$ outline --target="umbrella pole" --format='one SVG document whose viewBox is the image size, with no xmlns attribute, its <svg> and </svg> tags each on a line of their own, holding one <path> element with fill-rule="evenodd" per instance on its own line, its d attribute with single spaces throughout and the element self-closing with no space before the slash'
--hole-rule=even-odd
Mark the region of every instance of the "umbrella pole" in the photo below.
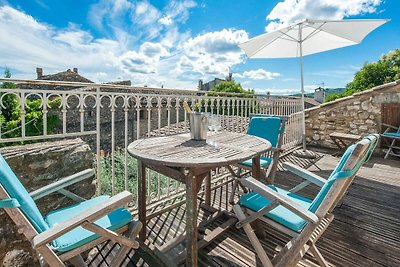
<svg viewBox="0 0 400 267">
<path fill-rule="evenodd" d="M 302 42 L 302 32 L 301 23 L 299 26 L 299 41 L 300 59 L 301 79 L 301 101 L 302 121 L 302 137 L 303 147 L 303 151 L 306 151 L 306 140 L 305 121 L 305 110 L 304 91 L 304 84 L 303 65 L 303 61 Z"/>
</svg>

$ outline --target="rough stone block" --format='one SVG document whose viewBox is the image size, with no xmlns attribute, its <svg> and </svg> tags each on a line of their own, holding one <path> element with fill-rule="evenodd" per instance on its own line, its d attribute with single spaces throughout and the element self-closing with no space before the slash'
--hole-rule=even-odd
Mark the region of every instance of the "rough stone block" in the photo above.
<svg viewBox="0 0 400 267">
<path fill-rule="evenodd" d="M 369 101 L 365 101 L 361 103 L 361 106 L 362 110 L 369 110 L 370 106 L 371 106 L 371 102 Z"/>
<path fill-rule="evenodd" d="M 347 110 L 350 110 L 348 111 L 353 110 L 359 110 L 360 108 L 360 106 L 356 105 L 352 106 L 347 106 Z"/>
</svg>

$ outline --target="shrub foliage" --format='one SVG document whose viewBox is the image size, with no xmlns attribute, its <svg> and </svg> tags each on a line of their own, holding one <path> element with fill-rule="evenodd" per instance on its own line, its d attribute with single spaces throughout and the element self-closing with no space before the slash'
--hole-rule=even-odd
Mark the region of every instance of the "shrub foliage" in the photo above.
<svg viewBox="0 0 400 267">
<path fill-rule="evenodd" d="M 354 93 L 369 89 L 373 87 L 400 79 L 400 49 L 396 49 L 383 56 L 376 62 L 369 63 L 365 63 L 361 70 L 356 73 L 352 82 L 348 83 L 344 92 L 340 94 L 333 94 L 328 96 L 325 100 L 325 102 L 331 101 L 354 94 Z"/>
</svg>

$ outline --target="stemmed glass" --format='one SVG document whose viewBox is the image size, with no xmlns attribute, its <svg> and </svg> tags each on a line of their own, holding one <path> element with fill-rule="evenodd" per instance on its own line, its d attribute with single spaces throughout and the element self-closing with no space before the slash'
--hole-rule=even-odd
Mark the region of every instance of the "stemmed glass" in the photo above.
<svg viewBox="0 0 400 267">
<path fill-rule="evenodd" d="M 208 129 L 211 131 L 215 132 L 215 133 L 221 129 L 221 125 L 220 118 L 216 115 L 212 115 L 211 113 L 208 118 Z M 216 141 L 211 141 L 208 143 L 212 146 L 216 147 L 218 146 Z"/>
</svg>

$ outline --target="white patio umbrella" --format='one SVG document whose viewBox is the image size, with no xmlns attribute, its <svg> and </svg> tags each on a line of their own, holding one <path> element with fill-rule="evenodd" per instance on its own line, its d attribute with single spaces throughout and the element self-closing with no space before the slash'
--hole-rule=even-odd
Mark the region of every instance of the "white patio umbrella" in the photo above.
<svg viewBox="0 0 400 267">
<path fill-rule="evenodd" d="M 307 19 L 302 21 L 272 32 L 260 35 L 240 44 L 239 47 L 242 48 L 249 58 L 300 58 L 301 77 L 302 125 L 302 130 L 303 150 L 306 150 L 305 124 L 304 103 L 303 56 L 309 55 L 352 45 L 359 44 L 369 33 L 390 20 L 382 19 L 350 20 L 317 20 Z"/>
</svg>

